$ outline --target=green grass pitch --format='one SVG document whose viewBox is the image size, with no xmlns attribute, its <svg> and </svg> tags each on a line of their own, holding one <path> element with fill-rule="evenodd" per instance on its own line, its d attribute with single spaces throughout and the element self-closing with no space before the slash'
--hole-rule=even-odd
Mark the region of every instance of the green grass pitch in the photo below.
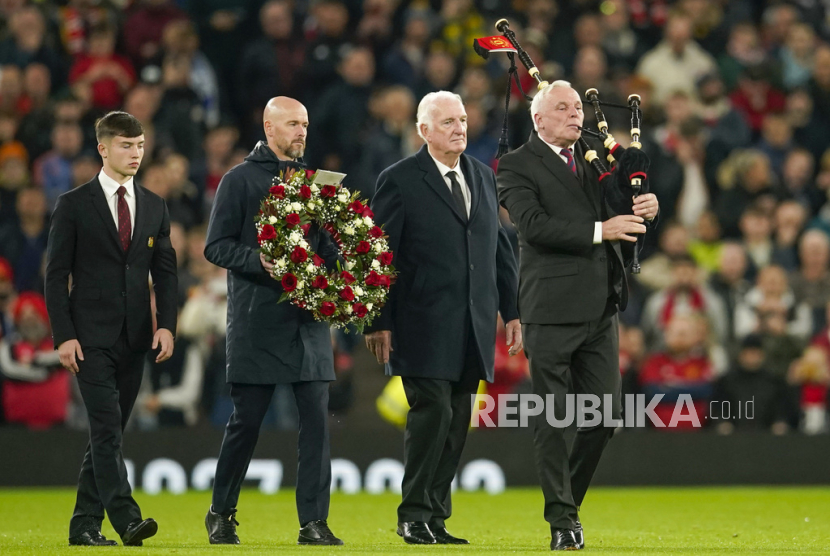
<svg viewBox="0 0 830 556">
<path fill-rule="evenodd" d="M 267 497 L 254 490 L 243 491 L 238 512 L 241 546 L 227 547 L 208 545 L 203 520 L 211 495 L 206 492 L 152 496 L 136 493 L 145 516 L 153 516 L 160 524 L 159 533 L 141 548 L 102 548 L 68 547 L 66 526 L 75 500 L 72 489 L 0 489 L 0 555 L 126 553 L 153 555 L 239 554 L 370 554 L 407 554 L 451 551 L 456 554 L 523 554 L 549 551 L 549 531 L 542 517 L 542 495 L 538 489 L 513 489 L 499 496 L 480 493 L 457 493 L 454 497 L 454 516 L 448 523 L 449 532 L 469 539 L 473 544 L 459 547 L 433 546 L 406 546 L 395 534 L 397 496 L 390 494 L 380 496 L 335 494 L 332 498 L 329 525 L 347 544 L 343 547 L 296 547 L 297 525 L 292 490 Z M 720 488 L 595 488 L 590 491 L 580 515 L 586 531 L 586 551 L 599 554 L 749 554 L 830 553 L 830 488 L 754 488 L 724 487 Z M 118 540 L 109 523 L 105 521 L 104 534 Z"/>
</svg>

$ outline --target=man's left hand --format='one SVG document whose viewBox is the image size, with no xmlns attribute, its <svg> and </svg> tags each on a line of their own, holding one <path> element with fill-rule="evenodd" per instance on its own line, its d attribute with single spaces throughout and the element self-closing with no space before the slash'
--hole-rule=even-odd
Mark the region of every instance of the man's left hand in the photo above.
<svg viewBox="0 0 830 556">
<path fill-rule="evenodd" d="M 506 344 L 510 347 L 508 351 L 510 356 L 515 355 L 521 351 L 523 347 L 521 324 L 518 318 L 510 321 L 506 325 Z"/>
<path fill-rule="evenodd" d="M 174 339 L 172 333 L 167 329 L 159 328 L 155 334 L 153 339 L 152 350 L 160 347 L 160 351 L 155 361 L 157 363 L 163 362 L 172 356 L 174 348 Z"/>
<path fill-rule="evenodd" d="M 653 220 L 657 216 L 659 209 L 659 204 L 656 196 L 651 193 L 640 195 L 633 199 L 634 203 L 633 208 L 633 214 L 649 221 Z"/>
</svg>

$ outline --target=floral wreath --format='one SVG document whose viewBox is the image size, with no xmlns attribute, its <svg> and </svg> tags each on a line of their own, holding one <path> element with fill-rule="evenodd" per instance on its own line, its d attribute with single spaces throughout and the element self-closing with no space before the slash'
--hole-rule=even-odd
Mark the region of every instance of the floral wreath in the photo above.
<svg viewBox="0 0 830 556">
<path fill-rule="evenodd" d="M 256 224 L 260 251 L 273 261 L 272 277 L 280 281 L 284 291 L 279 301 L 288 301 L 311 312 L 316 320 L 328 322 L 339 329 L 352 324 L 360 331 L 376 317 L 386 301 L 389 289 L 395 278 L 395 271 L 391 264 L 393 257 L 382 229 L 374 223 L 372 210 L 359 199 L 359 194 L 339 185 L 318 185 L 313 183 L 314 170 L 298 170 L 274 178 L 268 197 L 262 201 Z M 313 221 L 329 232 L 339 247 L 344 264 L 338 261 L 336 271 L 329 272 L 323 264 L 324 260 L 311 250 L 305 238 Z"/>
</svg>

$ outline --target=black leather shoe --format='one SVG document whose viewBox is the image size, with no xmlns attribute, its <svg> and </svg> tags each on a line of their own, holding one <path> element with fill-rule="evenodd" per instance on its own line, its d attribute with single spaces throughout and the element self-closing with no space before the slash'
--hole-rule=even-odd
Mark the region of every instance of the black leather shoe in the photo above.
<svg viewBox="0 0 830 556">
<path fill-rule="evenodd" d="M 452 536 L 447 530 L 446 527 L 436 527 L 434 526 L 429 528 L 433 535 L 437 544 L 469 544 L 468 540 Z"/>
<path fill-rule="evenodd" d="M 583 549 L 585 545 L 584 540 L 583 528 L 581 522 L 576 519 L 574 533 L 575 540 L 579 549 Z"/>
<path fill-rule="evenodd" d="M 205 518 L 205 524 L 209 537 L 210 544 L 241 544 L 236 532 L 236 528 L 239 524 L 235 518 L 236 511 L 234 508 L 228 515 L 224 515 L 214 512 L 211 506 Z"/>
<path fill-rule="evenodd" d="M 409 544 L 436 544 L 436 539 L 425 522 L 399 522 L 397 528 L 397 534 L 402 537 L 405 542 Z"/>
<path fill-rule="evenodd" d="M 573 531 L 569 529 L 556 529 L 552 531 L 551 550 L 579 550 Z"/>
<path fill-rule="evenodd" d="M 344 545 L 343 541 L 334 535 L 328 526 L 326 520 L 316 520 L 307 523 L 299 530 L 298 545 L 331 545 L 335 546 Z"/>
<path fill-rule="evenodd" d="M 76 546 L 116 546 L 119 544 L 115 541 L 106 539 L 99 530 L 90 530 L 76 536 L 69 538 L 69 545 Z"/>
<path fill-rule="evenodd" d="M 122 541 L 125 546 L 142 546 L 142 541 L 155 535 L 158 530 L 158 525 L 153 518 L 148 518 L 141 521 L 135 521 L 129 525 L 126 531 L 121 535 Z"/>
</svg>

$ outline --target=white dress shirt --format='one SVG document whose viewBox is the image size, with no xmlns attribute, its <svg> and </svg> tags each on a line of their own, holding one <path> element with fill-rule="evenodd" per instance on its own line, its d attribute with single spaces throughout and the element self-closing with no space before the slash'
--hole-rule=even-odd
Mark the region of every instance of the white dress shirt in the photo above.
<svg viewBox="0 0 830 556">
<path fill-rule="evenodd" d="M 592 243 L 594 244 L 598 244 L 602 243 L 602 222 L 597 221 L 595 224 Z M 539 138 L 547 145 L 568 165 L 568 160 L 561 152 L 562 148 L 547 142 L 539 134 Z M 568 148 L 574 157 L 573 150 L 573 143 Z"/>
<path fill-rule="evenodd" d="M 106 197 L 107 203 L 114 220 L 117 231 L 119 225 L 118 218 L 118 212 L 117 208 L 118 200 L 117 190 L 122 185 L 107 175 L 102 168 L 98 176 L 99 181 Z M 136 201 L 134 187 L 134 180 L 131 176 L 128 181 L 123 184 L 126 190 L 124 197 L 127 203 L 129 209 L 131 222 L 131 238 L 135 228 Z"/>
<path fill-rule="evenodd" d="M 452 194 L 452 182 L 446 175 L 447 173 L 452 171 L 456 173 L 456 178 L 460 186 L 464 200 L 467 214 L 467 217 L 469 217 L 471 205 L 471 196 L 470 191 L 463 174 L 460 164 L 460 157 L 457 162 L 455 168 L 450 168 L 439 161 L 430 154 L 444 180 L 450 191 Z"/>
</svg>

